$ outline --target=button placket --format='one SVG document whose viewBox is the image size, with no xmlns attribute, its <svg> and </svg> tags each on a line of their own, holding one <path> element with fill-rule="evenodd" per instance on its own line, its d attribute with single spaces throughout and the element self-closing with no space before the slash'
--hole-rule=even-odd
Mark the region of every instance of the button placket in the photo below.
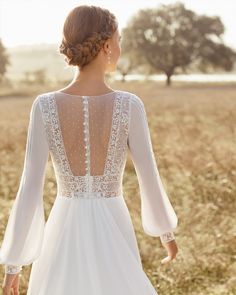
<svg viewBox="0 0 236 295">
<path fill-rule="evenodd" d="M 87 178 L 88 192 L 91 192 L 90 177 L 90 155 L 89 136 L 89 118 L 88 101 L 88 97 L 84 96 L 83 97 L 83 102 L 84 120 L 83 124 L 84 126 L 84 133 L 85 151 L 85 158 L 86 156 L 85 165 L 86 174 Z"/>
</svg>

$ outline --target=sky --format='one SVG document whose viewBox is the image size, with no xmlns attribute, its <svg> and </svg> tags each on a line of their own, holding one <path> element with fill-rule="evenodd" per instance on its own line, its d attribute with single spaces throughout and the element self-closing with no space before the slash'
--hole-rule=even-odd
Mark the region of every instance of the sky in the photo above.
<svg viewBox="0 0 236 295">
<path fill-rule="evenodd" d="M 79 5 L 95 5 L 106 8 L 115 14 L 118 20 L 120 31 L 125 26 L 127 22 L 139 9 L 156 7 L 161 4 L 167 4 L 174 3 L 177 1 L 165 0 L 121 0 L 117 1 L 107 0 L 80 1 L 70 0 L 0 0 L 0 37 L 5 47 L 13 47 L 19 45 L 23 45 L 43 43 L 60 43 L 62 36 L 62 29 L 64 21 L 70 10 Z M 210 16 L 219 15 L 225 26 L 225 31 L 224 40 L 226 44 L 236 49 L 236 0 L 182 0 L 186 7 L 191 9 L 200 14 L 205 14 Z"/>
</svg>

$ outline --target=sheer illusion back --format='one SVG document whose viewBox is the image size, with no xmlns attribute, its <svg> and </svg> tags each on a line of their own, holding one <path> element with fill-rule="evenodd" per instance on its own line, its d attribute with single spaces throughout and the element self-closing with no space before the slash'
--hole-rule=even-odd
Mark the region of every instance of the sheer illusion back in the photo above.
<svg viewBox="0 0 236 295">
<path fill-rule="evenodd" d="M 76 176 L 85 176 L 86 174 L 95 175 L 104 175 L 106 168 L 106 160 L 108 151 L 110 135 L 112 130 L 112 121 L 115 99 L 114 91 L 107 95 L 83 97 L 82 96 L 60 93 L 56 98 L 56 102 L 61 132 L 65 150 L 72 174 Z"/>
<path fill-rule="evenodd" d="M 68 196 L 87 192 L 89 193 L 94 192 L 104 196 L 118 196 L 122 194 L 121 186 L 122 176 L 125 165 L 128 131 L 128 124 L 129 100 L 118 91 L 114 91 L 103 95 L 95 96 L 81 96 L 68 94 L 60 91 L 56 91 L 50 96 L 40 98 L 42 112 L 46 123 L 47 133 L 50 144 L 52 158 L 58 177 L 61 181 L 59 187 L 59 192 Z M 71 187 L 68 186 L 68 177 L 70 180 Z"/>
</svg>

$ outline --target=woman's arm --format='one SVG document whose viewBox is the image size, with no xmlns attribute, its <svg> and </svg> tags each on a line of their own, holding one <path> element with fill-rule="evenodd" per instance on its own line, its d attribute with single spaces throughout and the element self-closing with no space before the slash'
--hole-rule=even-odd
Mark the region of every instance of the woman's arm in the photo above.
<svg viewBox="0 0 236 295">
<path fill-rule="evenodd" d="M 27 139 L 25 153 L 24 165 L 18 191 L 11 210 L 0 251 L 0 263 L 5 265 L 5 272 L 11 274 L 20 272 L 22 265 L 27 265 L 33 262 L 39 255 L 41 248 L 43 238 L 45 221 L 43 201 L 43 190 L 45 174 L 45 170 L 49 154 L 49 150 L 39 104 L 39 95 L 34 101 L 31 108 L 27 135 Z"/>
<path fill-rule="evenodd" d="M 160 237 L 162 242 L 165 243 L 174 239 L 175 239 L 173 231 L 176 228 L 178 219 L 164 188 L 160 177 L 153 151 L 149 128 L 145 109 L 142 100 L 136 95 L 132 94 L 130 104 L 130 118 L 129 127 L 128 146 L 131 154 L 131 158 L 133 162 L 138 179 L 140 188 L 141 202 L 141 210 L 142 224 L 145 232 L 151 236 Z"/>
</svg>

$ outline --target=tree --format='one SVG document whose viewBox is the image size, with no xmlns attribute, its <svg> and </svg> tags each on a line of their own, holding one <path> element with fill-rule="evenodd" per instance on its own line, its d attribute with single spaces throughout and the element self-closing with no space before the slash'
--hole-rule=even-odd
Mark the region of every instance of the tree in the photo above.
<svg viewBox="0 0 236 295">
<path fill-rule="evenodd" d="M 123 55 L 122 55 L 117 66 L 117 69 L 120 73 L 122 77 L 122 82 L 125 82 L 125 79 L 128 73 L 129 74 L 134 69 L 135 69 L 137 65 L 136 66 L 136 61 L 134 57 L 135 56 Z"/>
<path fill-rule="evenodd" d="M 46 69 L 42 68 L 43 69 L 40 69 L 32 71 L 25 71 L 24 74 L 24 78 L 20 81 L 26 84 L 31 84 L 33 83 L 42 85 L 46 84 L 47 79 L 46 74 Z"/>
<path fill-rule="evenodd" d="M 122 82 L 125 82 L 126 75 L 130 73 L 133 67 L 132 60 L 130 60 L 129 56 L 128 58 L 122 57 L 119 61 L 118 66 L 117 64 L 117 69 L 121 75 L 122 77 Z"/>
<path fill-rule="evenodd" d="M 46 69 L 44 68 L 36 70 L 33 73 L 35 82 L 38 84 L 44 85 L 45 83 L 46 85 Z"/>
<path fill-rule="evenodd" d="M 184 4 L 177 2 L 178 3 L 167 5 L 162 5 L 158 8 L 154 9 L 142 9 L 130 20 L 126 28 L 123 30 L 125 35 L 125 47 L 127 52 L 137 51 L 141 59 L 145 58 L 145 61 L 157 71 L 161 71 L 165 73 L 167 86 L 171 84 L 171 76 L 179 69 L 186 71 L 187 67 L 192 63 L 197 64 L 198 68 L 205 71 L 210 67 L 215 68 L 222 68 L 227 71 L 232 70 L 236 57 L 235 51 L 223 43 L 222 36 L 224 32 L 224 26 L 219 17 L 210 17 L 203 15 L 198 15 L 194 12 L 185 8 Z"/>
<path fill-rule="evenodd" d="M 7 70 L 7 66 L 10 65 L 9 57 L 6 52 L 6 48 L 4 47 L 2 42 L 0 38 L 0 82 L 2 81 L 3 77 L 5 74 Z"/>
</svg>

